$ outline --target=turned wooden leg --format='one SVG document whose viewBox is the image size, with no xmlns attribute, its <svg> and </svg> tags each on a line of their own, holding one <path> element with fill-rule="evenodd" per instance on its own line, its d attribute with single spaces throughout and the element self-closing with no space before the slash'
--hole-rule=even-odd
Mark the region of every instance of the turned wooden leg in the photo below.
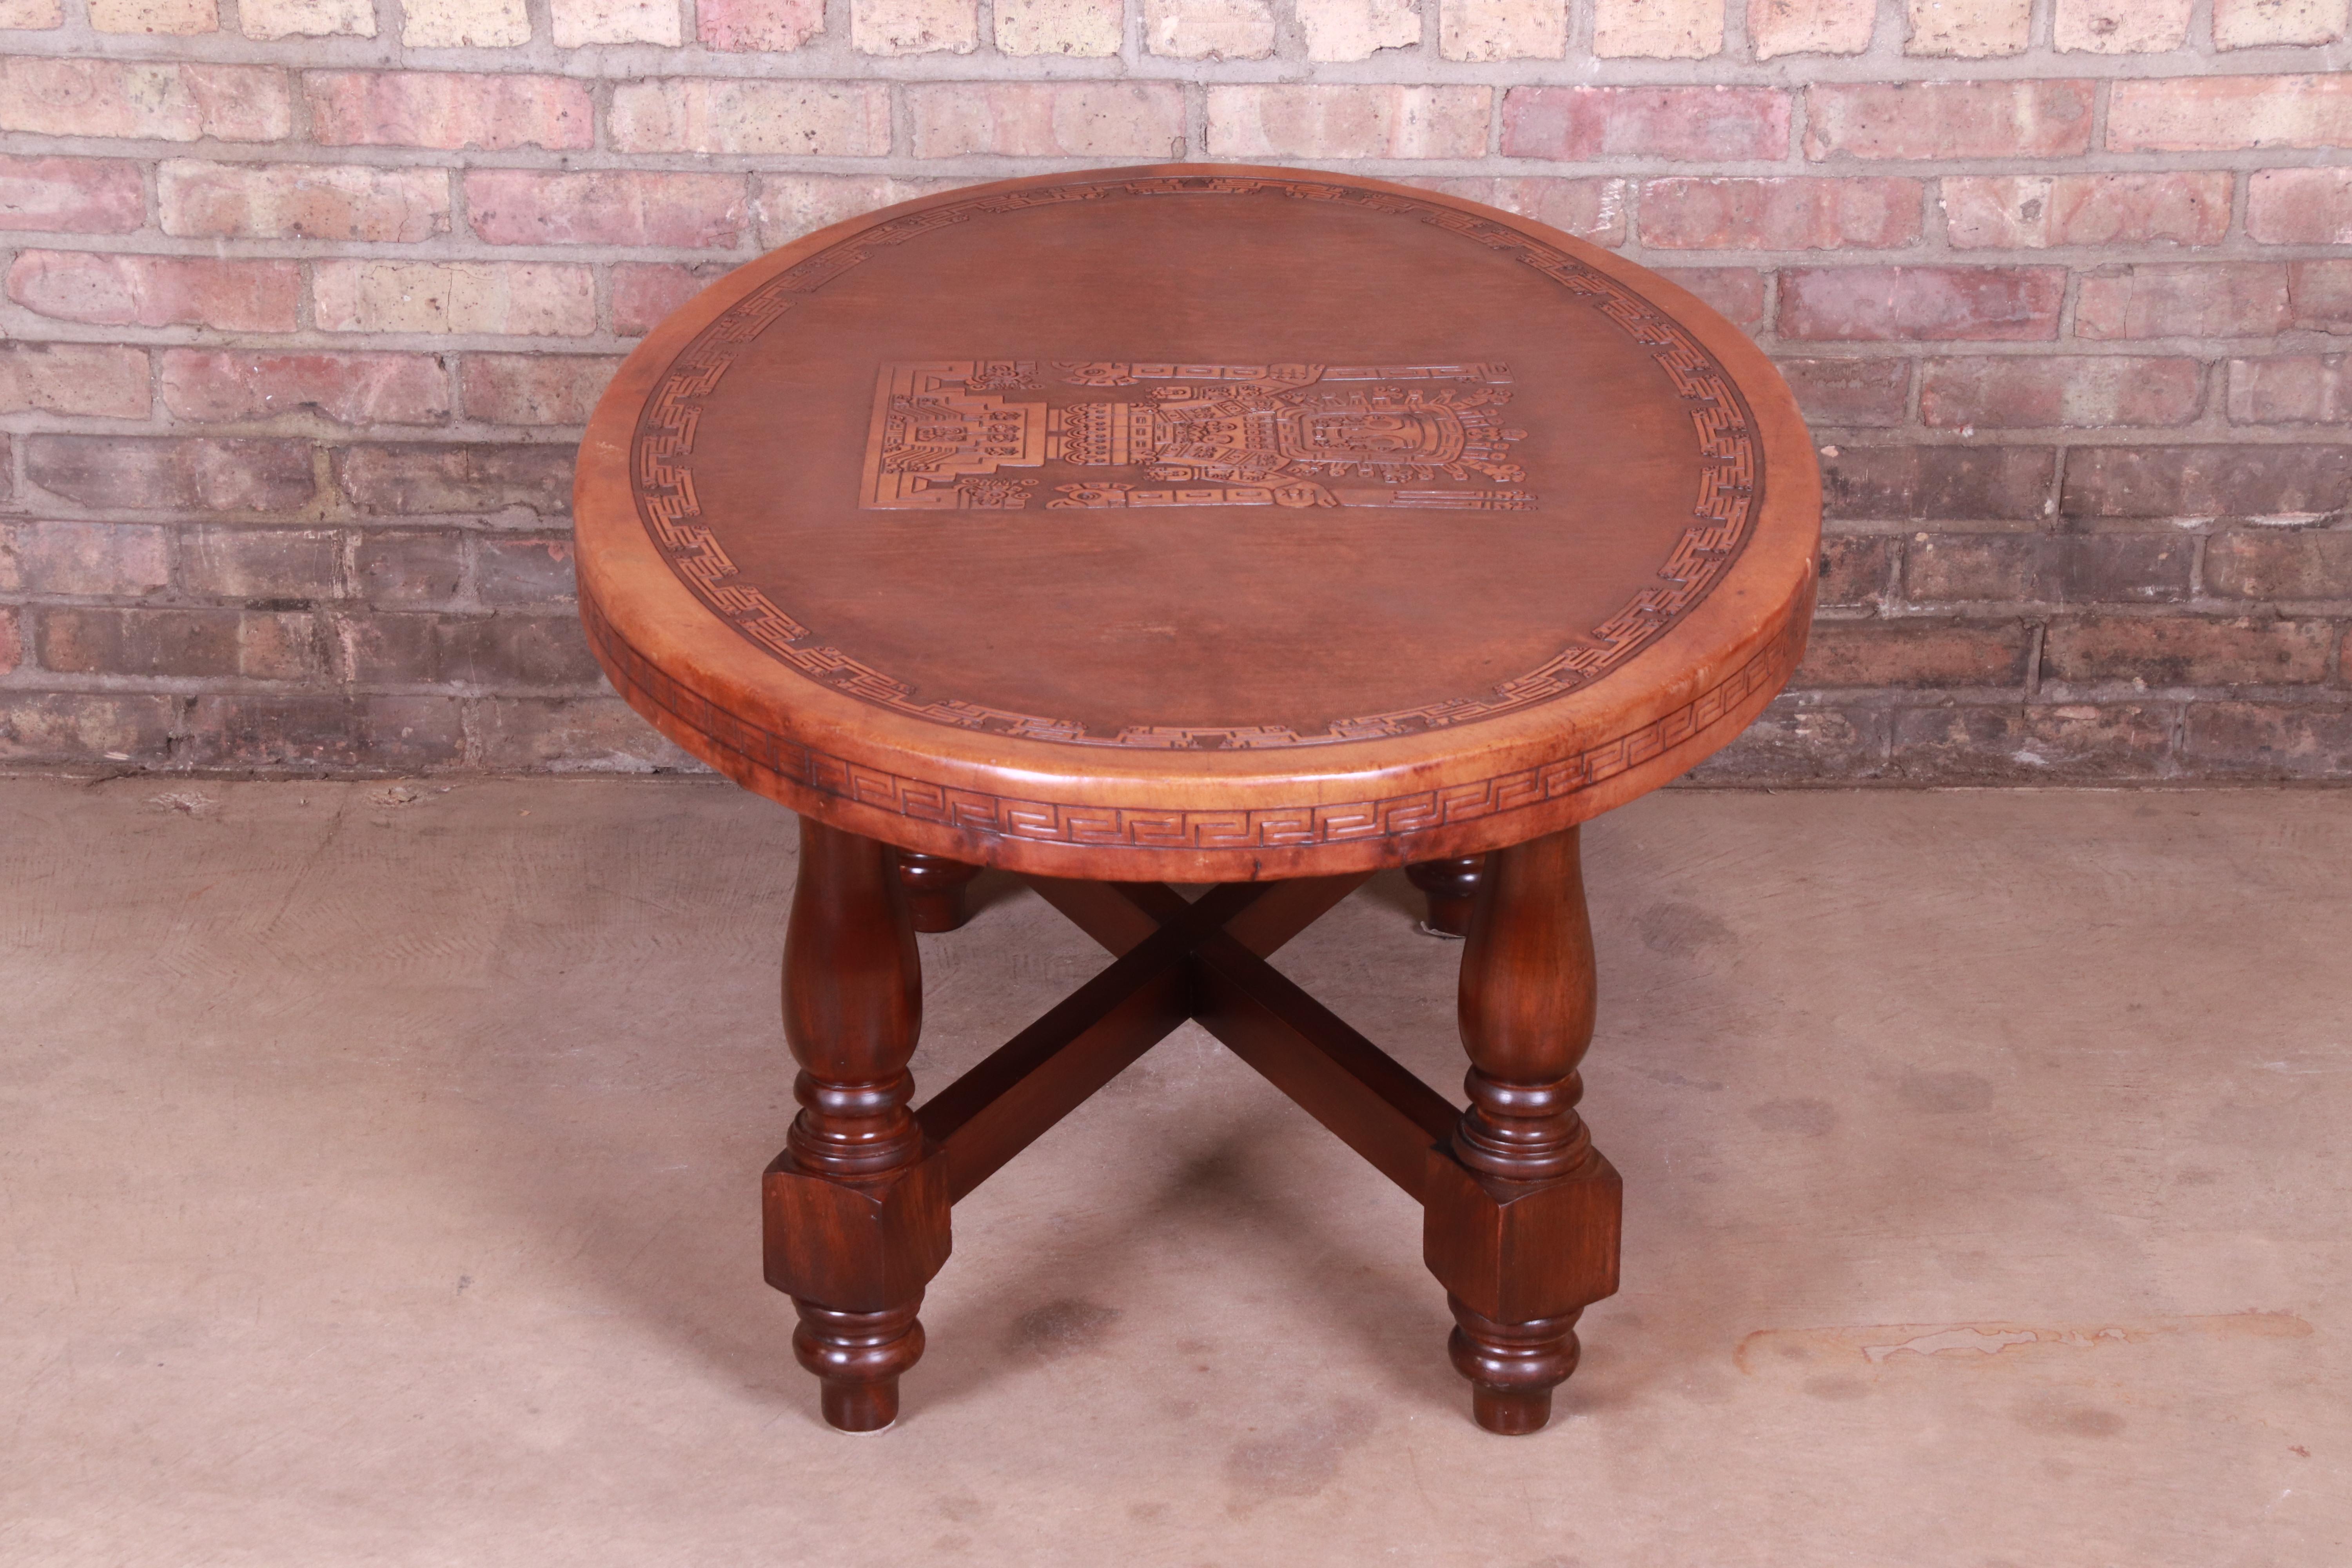
<svg viewBox="0 0 2352 1568">
<path fill-rule="evenodd" d="M 914 1086 L 907 1068 L 920 1029 L 920 980 L 914 933 L 894 851 L 880 843 L 802 818 L 800 867 L 784 952 L 783 1008 L 786 1037 L 801 1069 L 794 1086 L 801 1110 L 764 1181 L 765 1266 L 768 1283 L 792 1296 L 802 1321 L 793 1339 L 800 1363 L 821 1379 L 826 1421 L 845 1431 L 878 1431 L 897 1417 L 898 1377 L 915 1364 L 924 1346 L 917 1312 L 925 1285 L 945 1261 L 950 1246 L 945 1161 L 924 1139 L 908 1109 Z"/>
<path fill-rule="evenodd" d="M 900 882 L 907 891 L 914 931 L 925 933 L 948 932 L 961 928 L 970 918 L 965 888 L 980 872 L 981 868 L 927 854 L 901 850 L 898 857 Z"/>
<path fill-rule="evenodd" d="M 1457 939 L 1466 937 L 1475 899 L 1486 858 L 1483 855 L 1412 864 L 1406 868 L 1408 879 L 1427 897 L 1428 911 L 1424 929 L 1433 933 Z"/>
<path fill-rule="evenodd" d="M 1489 1431 L 1518 1435 L 1538 1430 L 1549 1418 L 1552 1389 L 1572 1373 L 1579 1354 L 1574 1325 L 1582 1307 L 1615 1290 L 1621 1183 L 1596 1150 L 1575 1108 L 1582 1088 L 1577 1068 L 1591 1040 L 1594 1019 L 1594 962 L 1580 875 L 1578 831 L 1571 829 L 1490 855 L 1477 887 L 1460 974 L 1459 1026 L 1472 1064 L 1465 1083 L 1470 1100 L 1448 1148 L 1433 1152 L 1426 1202 L 1425 1259 L 1447 1289 L 1457 1325 L 1449 1345 L 1454 1364 L 1473 1384 L 1474 1415 Z"/>
</svg>

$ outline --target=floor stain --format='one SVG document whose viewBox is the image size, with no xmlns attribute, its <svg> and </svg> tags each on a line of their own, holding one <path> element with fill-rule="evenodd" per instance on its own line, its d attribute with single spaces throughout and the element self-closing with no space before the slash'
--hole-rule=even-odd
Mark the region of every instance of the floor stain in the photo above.
<svg viewBox="0 0 2352 1568">
<path fill-rule="evenodd" d="M 1816 1099 L 1786 1099 L 1762 1102 L 1748 1108 L 1747 1114 L 1755 1124 L 1767 1131 L 1792 1133 L 1808 1137 L 1822 1137 L 1835 1129 L 1838 1120 L 1836 1110 L 1826 1101 Z"/>
<path fill-rule="evenodd" d="M 1652 906 L 1635 918 L 1635 929 L 1645 947 L 1672 958 L 1687 958 L 1712 947 L 1738 945 L 1737 936 L 1724 921 L 1693 903 L 1669 902 Z"/>
<path fill-rule="evenodd" d="M 1898 1083 L 1897 1095 L 1908 1108 L 1924 1112 L 1940 1114 L 1979 1112 L 1990 1109 L 1993 1100 L 1992 1084 L 1979 1075 L 1963 1071 L 1910 1072 Z"/>
<path fill-rule="evenodd" d="M 1015 1321 L 1007 1337 L 1008 1350 L 1053 1361 L 1086 1352 L 1098 1345 L 1122 1314 L 1118 1309 L 1081 1300 L 1065 1299 L 1029 1310 Z"/>
<path fill-rule="evenodd" d="M 1878 1367 L 1915 1363 L 1981 1364 L 1995 1358 L 2004 1362 L 2148 1342 L 2172 1337 L 2291 1339 L 2309 1336 L 2314 1331 L 2307 1321 L 2291 1313 L 2252 1311 L 2231 1314 L 2168 1317 L 2053 1327 L 2003 1322 L 1944 1325 L 1886 1325 L 1757 1331 L 1741 1339 L 1734 1353 L 1735 1364 L 1749 1376 L 1774 1362 Z"/>
<path fill-rule="evenodd" d="M 1670 1068 L 1656 1068 L 1635 1066 L 1630 1069 L 1638 1076 L 1669 1087 L 1696 1089 L 1707 1091 L 1721 1091 L 1726 1086 L 1718 1081 L 1690 1079 Z"/>
<path fill-rule="evenodd" d="M 1229 1510 L 1240 1513 L 1276 1499 L 1314 1497 L 1327 1489 L 1338 1476 L 1343 1455 L 1373 1431 L 1374 1422 L 1370 1406 L 1347 1400 L 1307 1416 L 1277 1434 L 1245 1438 L 1230 1448 L 1224 1468 L 1232 1496 Z"/>
<path fill-rule="evenodd" d="M 2122 1416 L 2110 1410 L 2070 1402 L 2048 1401 L 2024 1405 L 2012 1413 L 2017 1423 L 2031 1429 L 2063 1436 L 2111 1437 L 2123 1433 L 2127 1424 Z"/>
</svg>

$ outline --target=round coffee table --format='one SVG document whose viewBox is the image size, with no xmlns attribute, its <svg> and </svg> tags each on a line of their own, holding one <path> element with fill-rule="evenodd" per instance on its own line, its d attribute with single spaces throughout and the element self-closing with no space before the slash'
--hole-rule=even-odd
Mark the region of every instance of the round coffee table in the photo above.
<svg viewBox="0 0 2352 1568">
<path fill-rule="evenodd" d="M 923 1344 L 919 1301 L 950 1252 L 950 1206 L 1181 1022 L 1195 1018 L 1424 1205 L 1424 1255 L 1458 1321 L 1450 1350 L 1488 1430 L 1535 1431 L 1576 1359 L 1578 1313 L 1615 1289 L 1621 1184 L 1575 1113 L 1595 994 L 1576 825 L 1672 779 L 1733 738 L 1784 684 L 1802 650 L 1815 582 L 1820 479 L 1804 426 L 1781 379 L 1734 327 L 1665 279 L 1531 221 L 1445 196 L 1331 174 L 1190 164 L 1066 174 L 962 189 L 838 225 L 738 269 L 674 314 L 630 356 L 590 426 L 576 484 L 580 608 L 602 666 L 628 702 L 683 748 L 802 816 L 802 855 L 784 950 L 784 1019 L 802 1109 L 764 1182 L 766 1278 L 798 1307 L 794 1345 L 836 1427 L 886 1426 Z M 1433 925 L 1466 929 L 1459 989 L 1468 1109 L 1431 1090 L 1265 962 L 1376 868 L 1407 864 L 1431 898 Z M 1014 871 L 1115 955 L 1101 973 L 950 1087 L 913 1105 L 921 984 L 913 932 L 961 924 L 962 884 L 982 866 Z M 1223 884 L 1189 903 L 1166 882 Z"/>
</svg>

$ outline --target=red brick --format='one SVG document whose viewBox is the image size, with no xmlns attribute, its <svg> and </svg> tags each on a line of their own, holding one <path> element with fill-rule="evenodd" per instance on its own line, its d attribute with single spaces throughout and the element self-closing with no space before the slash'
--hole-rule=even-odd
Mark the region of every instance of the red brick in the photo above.
<svg viewBox="0 0 2352 1568">
<path fill-rule="evenodd" d="M 2346 0 L 2213 0 L 2212 30 L 2215 46 L 2221 50 L 2283 45 L 2315 45 L 2340 41 L 2345 36 L 2347 21 Z"/>
<path fill-rule="evenodd" d="M 2352 166 L 2262 170 L 2250 176 L 2246 224 L 2247 236 L 2257 242 L 2272 244 L 2352 245 Z"/>
<path fill-rule="evenodd" d="M 2189 597 L 2193 540 L 2176 531 L 2149 533 L 2102 532 L 2062 536 L 2058 566 L 2060 597 L 2069 603 L 2171 603 Z"/>
<path fill-rule="evenodd" d="M 1829 517 L 1857 520 L 1946 521 L 2039 520 L 2043 517 L 2055 468 L 2055 451 L 2046 447 L 1960 446 L 1861 447 L 1848 446 L 1823 459 L 1825 506 Z"/>
<path fill-rule="evenodd" d="M 1761 326 L 1765 314 L 1765 274 L 1745 268 L 1666 268 L 1658 269 L 1661 275 L 1694 294 L 1734 323 L 1751 330 Z"/>
<path fill-rule="evenodd" d="M 315 322 L 322 331 L 342 332 L 588 337 L 597 330 L 595 268 L 541 261 L 506 262 L 335 258 L 312 263 L 312 300 Z"/>
<path fill-rule="evenodd" d="M 116 345 L 0 341 L 0 413 L 33 411 L 125 418 L 145 418 L 152 411 L 147 353 L 141 348 Z"/>
<path fill-rule="evenodd" d="M 2055 267 L 1866 267 L 1790 269 L 1783 273 L 1778 330 L 1783 338 L 1877 341 L 2049 341 L 2055 338 L 2066 273 Z"/>
<path fill-rule="evenodd" d="M 487 537 L 478 542 L 476 553 L 478 595 L 485 605 L 499 605 L 554 606 L 574 602 L 573 548 L 571 538 L 518 538 Z"/>
<path fill-rule="evenodd" d="M 502 613 L 488 616 L 444 619 L 438 626 L 438 679 L 476 687 L 540 689 L 553 687 L 592 687 L 601 682 L 600 669 L 590 652 L 578 617 L 572 615 L 536 616 Z"/>
<path fill-rule="evenodd" d="M 2352 333 L 2352 260 L 2318 259 L 2288 263 L 2287 286 L 2294 326 L 2297 328 L 2336 333 Z"/>
<path fill-rule="evenodd" d="M 1322 84 L 1212 85 L 1207 90 L 1204 142 L 1210 157 L 1229 159 L 1478 158 L 1486 155 L 1491 115 L 1491 89 L 1472 85 Z"/>
<path fill-rule="evenodd" d="M 614 332 L 624 337 L 643 335 L 719 277 L 732 269 L 730 264 L 680 265 L 671 264 L 619 263 L 611 268 Z"/>
<path fill-rule="evenodd" d="M 2197 518 L 2232 516 L 2305 516 L 2336 512 L 2352 505 L 2352 445 L 2084 446 L 2069 451 L 2060 511 L 2072 518 Z"/>
<path fill-rule="evenodd" d="M 752 211 L 761 247 L 774 248 L 815 230 L 888 206 L 971 183 L 964 178 L 914 179 L 878 175 L 755 174 Z"/>
<path fill-rule="evenodd" d="M 469 172 L 463 180 L 469 221 L 476 236 L 493 245 L 551 245 L 575 244 L 724 249 L 740 244 L 749 225 L 745 181 L 740 175 L 612 171 L 572 174 L 502 169 Z"/>
<path fill-rule="evenodd" d="M 2229 418 L 2235 424 L 2304 423 L 2352 423 L 2352 357 L 2306 355 L 2234 360 L 2229 364 Z"/>
<path fill-rule="evenodd" d="M 247 608 L 297 609 L 339 596 L 343 536 L 337 531 L 313 528 L 276 527 L 242 529 L 196 528 L 184 533 L 181 550 L 181 589 L 191 595 L 247 602 Z"/>
<path fill-rule="evenodd" d="M 2018 80 L 2014 81 L 1814 84 L 1807 89 L 1806 157 L 1817 161 L 1839 157 L 1926 160 L 2075 156 L 2089 151 L 2095 84 L 2081 80 Z"/>
<path fill-rule="evenodd" d="M 98 325 L 203 326 L 223 331 L 289 331 L 297 329 L 301 284 L 300 266 L 294 262 L 30 250 L 20 253 L 8 269 L 7 298 L 39 315 Z"/>
<path fill-rule="evenodd" d="M 593 146 L 593 107 L 586 82 L 561 77 L 500 73 L 467 74 L 423 71 L 316 71 L 306 74 L 304 84 L 315 140 L 324 145 L 384 145 L 499 151 L 535 146 L 551 151 L 584 150 Z"/>
<path fill-rule="evenodd" d="M 1814 697 L 1801 694 L 1779 698 L 1733 742 L 1700 764 L 1690 777 L 1702 783 L 1757 785 L 1855 781 L 1883 776 L 1889 742 L 1889 715 L 1884 710 L 1864 706 L 1843 708 L 1825 705 Z"/>
<path fill-rule="evenodd" d="M 2320 621 L 2223 619 L 2179 616 L 2151 617 L 2100 616 L 2054 621 L 2047 632 L 2043 651 L 2044 678 L 2075 683 L 2137 681 L 2161 688 L 2315 683 L 2325 679 L 2336 628 Z"/>
<path fill-rule="evenodd" d="M 199 697 L 193 708 L 185 760 L 196 766 L 230 767 L 335 766 L 396 772 L 456 762 L 464 753 L 460 700 L 444 697 L 274 694 Z"/>
<path fill-rule="evenodd" d="M 2021 54 L 2030 47 L 2034 0 L 1906 0 L 1907 36 L 1902 44 L 1906 55 L 1975 58 Z"/>
<path fill-rule="evenodd" d="M 2066 704 L 2017 707 L 1953 706 L 1904 710 L 1895 716 L 1893 759 L 1897 775 L 1912 783 L 1956 785 L 2148 778 L 2164 771 L 2170 749 L 2176 711 L 2164 706 Z"/>
<path fill-rule="evenodd" d="M 1824 358 L 1821 359 L 1781 359 L 1777 365 L 1795 395 L 1807 419 L 1817 425 L 1856 427 L 1891 426 L 1905 423 L 1912 363 L 1904 358 Z"/>
<path fill-rule="evenodd" d="M 1888 591 L 1900 546 L 1897 541 L 1884 535 L 1830 535 L 1823 540 L 1819 575 L 1819 602 L 1825 606 L 1855 606 L 1877 603 Z"/>
<path fill-rule="evenodd" d="M 890 96 L 888 83 L 710 78 L 670 78 L 627 81 L 614 87 L 607 125 L 608 144 L 616 151 L 631 153 L 708 153 L 813 157 L 879 156 L 890 149 Z"/>
<path fill-rule="evenodd" d="M 158 593 L 169 585 L 172 528 L 156 524 L 45 520 L 13 524 L 0 542 L 0 584 L 39 595 L 79 596 L 138 597 Z M 14 559 L 13 581 L 6 564 Z"/>
<path fill-rule="evenodd" d="M 2116 54 L 2164 52 L 2179 48 L 2186 43 L 2191 17 L 2191 0 L 2056 0 L 2052 43 L 2059 51 Z"/>
<path fill-rule="evenodd" d="M 143 226 L 145 214 L 144 195 L 138 163 L 130 161 L 71 157 L 0 157 L 0 230 L 107 233 L 126 233 Z"/>
<path fill-rule="evenodd" d="M 43 668 L 58 673 L 161 677 L 216 677 L 287 680 L 322 677 L 326 673 L 319 625 L 310 614 L 152 607 L 47 606 L 38 612 L 37 652 Z"/>
<path fill-rule="evenodd" d="M 1673 178 L 1645 182 L 1642 190 L 1640 220 L 1643 241 L 1653 247 L 1770 249 L 1886 248 L 1916 243 L 1922 232 L 1923 184 L 1911 178 Z"/>
<path fill-rule="evenodd" d="M 14 605 L 0 605 L 0 675 L 8 674 L 17 667 L 22 658 L 22 639 L 18 620 L 18 610 Z"/>
<path fill-rule="evenodd" d="M 344 613 L 334 617 L 333 633 L 342 679 L 355 683 L 410 684 L 430 682 L 440 679 L 436 616 L 429 615 Z"/>
<path fill-rule="evenodd" d="M 448 233 L 451 211 L 448 174 L 443 170 L 308 163 L 228 163 L 172 159 L 158 169 L 158 206 L 163 232 L 187 237 L 296 238 L 415 243 Z"/>
<path fill-rule="evenodd" d="M 466 357 L 459 377 L 468 419 L 493 424 L 546 426 L 583 426 L 622 361 L 614 356 L 477 353 Z"/>
<path fill-rule="evenodd" d="M 359 594 L 369 605 L 403 607 L 442 606 L 457 597 L 463 579 L 463 543 L 460 534 L 447 531 L 372 531 L 362 535 L 356 552 L 355 579 Z"/>
<path fill-rule="evenodd" d="M 2208 542 L 2204 574 L 2207 591 L 2219 596 L 2270 600 L 2352 600 L 2352 531 L 2268 528 L 2257 531 L 2233 531 L 2216 535 Z"/>
<path fill-rule="evenodd" d="M 1923 534 L 1908 542 L 1903 563 L 1903 596 L 1912 604 L 1926 605 L 1998 602 L 2030 603 L 2056 600 L 2056 562 L 2061 542 L 2054 536 L 2037 533 L 1994 533 L 1987 534 Z"/>
<path fill-rule="evenodd" d="M 2009 428 L 2046 426 L 2175 426 L 2195 419 L 2201 401 L 2203 365 L 2194 359 L 2113 356 L 1977 357 L 1928 361 L 1923 368 L 1921 417 L 1927 426 Z"/>
<path fill-rule="evenodd" d="M 2267 778 L 2321 778 L 2339 780 L 2352 773 L 2352 707 L 2244 702 L 2198 702 L 2189 708 L 2184 749 L 2186 756 L 2200 773 Z"/>
<path fill-rule="evenodd" d="M 177 418 L 201 422 L 236 422 L 268 419 L 294 414 L 313 414 L 346 426 L 382 424 L 424 425 L 446 422 L 451 412 L 447 375 L 435 356 L 409 353 L 261 353 L 224 350 L 173 349 L 163 352 L 160 382 L 164 406 Z"/>
<path fill-rule="evenodd" d="M 912 83 L 900 89 L 910 114 L 911 150 L 918 158 L 979 156 L 1123 157 L 1161 158 L 1185 135 L 1183 87 L 1178 82 L 1007 82 Z"/>
<path fill-rule="evenodd" d="M 1798 689 L 1874 687 L 1996 687 L 2020 684 L 2025 676 L 2029 629 L 2021 623 L 1971 624 L 1956 620 L 1822 621 L 1814 625 L 1807 652 L 1791 683 Z"/>
<path fill-rule="evenodd" d="M 969 53 L 979 42 L 979 0 L 860 0 L 851 10 L 851 42 L 860 53 L 893 56 L 948 51 Z"/>
<path fill-rule="evenodd" d="M 83 762 L 110 754 L 160 763 L 168 752 L 177 699 L 155 695 L 17 691 L 0 694 L 0 758 L 16 762 Z"/>
<path fill-rule="evenodd" d="M 1905 551 L 1904 595 L 1914 604 L 2024 603 L 2170 603 L 2189 596 L 2194 539 L 2176 531 L 2155 533 L 2041 534 L 2033 533 L 1931 534 L 1911 541 Z"/>
<path fill-rule="evenodd" d="M 283 512 L 307 506 L 316 492 L 308 442 L 247 438 L 181 438 L 38 434 L 25 437 L 26 477 L 35 484 L 60 497 L 97 509 Z"/>
<path fill-rule="evenodd" d="M 2035 248 L 2057 246 L 2168 243 L 2188 246 L 2217 245 L 2225 237 L 2231 215 L 2233 176 L 2225 170 L 2168 173 L 2057 175 L 1948 176 L 1939 182 L 1949 242 L 1957 248 Z"/>
<path fill-rule="evenodd" d="M 208 138 L 257 143 L 284 139 L 291 131 L 290 98 L 286 75 L 278 69 L 248 66 L 18 56 L 0 59 L 0 129 L 40 135 L 193 142 Z"/>
<path fill-rule="evenodd" d="M 657 770 L 703 772 L 703 766 L 661 736 L 617 698 L 597 697 L 569 699 L 488 698 L 473 705 L 483 767 L 535 772 L 646 773 Z"/>
<path fill-rule="evenodd" d="M 1626 220 L 1632 181 L 1613 178 L 1570 178 L 1500 176 L 1412 176 L 1396 182 L 1477 202 L 1530 217 L 1563 231 L 1609 246 L 1622 243 L 1626 236 Z"/>
<path fill-rule="evenodd" d="M 698 0 L 698 37 L 705 47 L 715 50 L 742 52 L 779 52 L 795 49 L 823 30 L 823 0 Z"/>
<path fill-rule="evenodd" d="M 2271 336 L 2285 329 L 2291 320 L 2286 267 L 2277 263 L 2211 263 L 2107 268 L 2084 275 L 2078 292 L 2074 334 L 2084 339 L 2113 340 L 2162 337 L 2221 337 Z"/>
<path fill-rule="evenodd" d="M 2308 149 L 2352 147 L 2352 77 L 2338 75 L 2231 76 L 2116 81 L 2110 92 L 2106 138 L 2110 150 L 2163 152 L 2284 148 Z"/>
<path fill-rule="evenodd" d="M 1849 55 L 1866 51 L 1876 26 L 1876 0 L 1747 0 L 1747 29 L 1759 61 L 1790 54 L 1814 53 Z"/>
<path fill-rule="evenodd" d="M 338 485 L 360 512 L 379 515 L 485 514 L 520 509 L 543 516 L 568 515 L 575 448 L 572 444 L 523 445 L 403 443 L 354 445 L 334 453 L 333 467 Z"/>
<path fill-rule="evenodd" d="M 1656 157 L 1712 163 L 1781 159 L 1789 151 L 1791 105 L 1788 94 L 1776 89 L 1686 86 L 1660 87 L 1520 87 L 1508 89 L 1504 107 L 1502 150 L 1504 156 L 1582 161 L 1604 158 Z"/>
</svg>

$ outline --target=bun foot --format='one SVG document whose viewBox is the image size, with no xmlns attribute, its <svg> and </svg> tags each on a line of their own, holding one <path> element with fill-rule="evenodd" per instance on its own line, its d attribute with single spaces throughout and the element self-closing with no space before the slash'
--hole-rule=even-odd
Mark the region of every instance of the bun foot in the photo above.
<svg viewBox="0 0 2352 1568">
<path fill-rule="evenodd" d="M 1482 1428 L 1504 1436 L 1528 1435 L 1541 1429 L 1550 1418 L 1553 1388 L 1571 1375 L 1580 1351 L 1573 1329 L 1581 1310 L 1517 1324 L 1502 1324 L 1477 1313 L 1451 1294 L 1447 1302 L 1459 1325 L 1450 1337 L 1448 1348 L 1453 1364 L 1472 1384 L 1474 1418 Z"/>
<path fill-rule="evenodd" d="M 916 1316 L 920 1299 L 903 1307 L 875 1312 L 839 1311 L 795 1299 L 801 1321 L 792 1341 L 799 1363 L 821 1379 L 823 1416 L 831 1426 L 850 1433 L 875 1433 L 894 1424 L 899 1410 L 899 1376 L 918 1362 L 925 1347 L 924 1332 Z"/>
<path fill-rule="evenodd" d="M 1409 881 L 1427 898 L 1427 918 L 1422 929 L 1433 935 L 1459 940 L 1467 936 L 1470 918 L 1486 858 L 1485 855 L 1415 863 L 1405 868 Z"/>
<path fill-rule="evenodd" d="M 913 929 L 921 933 L 943 933 L 960 929 L 970 918 L 966 894 L 967 885 L 979 875 L 981 868 L 919 852 L 901 851 L 898 856 L 899 879 L 907 893 Z"/>
</svg>

